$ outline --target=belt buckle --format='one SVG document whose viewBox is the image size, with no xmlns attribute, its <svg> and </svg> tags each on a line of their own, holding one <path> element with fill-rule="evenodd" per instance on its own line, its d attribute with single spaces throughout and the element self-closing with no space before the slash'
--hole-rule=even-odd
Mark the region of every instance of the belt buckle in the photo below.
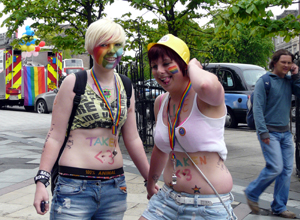
<svg viewBox="0 0 300 220">
<path fill-rule="evenodd" d="M 180 200 L 182 196 L 180 194 L 176 194 L 175 196 L 175 200 L 174 198 L 176 204 L 179 205 L 183 204 L 181 203 Z"/>
</svg>

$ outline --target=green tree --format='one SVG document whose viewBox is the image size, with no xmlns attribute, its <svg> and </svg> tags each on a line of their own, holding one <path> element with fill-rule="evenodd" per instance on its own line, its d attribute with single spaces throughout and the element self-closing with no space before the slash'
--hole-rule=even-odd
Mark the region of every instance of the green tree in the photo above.
<svg viewBox="0 0 300 220">
<path fill-rule="evenodd" d="M 212 55 L 210 62 L 219 62 L 242 63 L 255 64 L 267 68 L 268 66 L 268 60 L 271 56 L 274 50 L 274 45 L 271 37 L 263 37 L 250 35 L 250 28 L 244 28 L 235 38 L 231 38 L 230 34 L 224 35 L 224 37 L 211 41 L 211 48 L 210 52 Z M 220 49 L 219 45 L 224 45 Z M 226 50 L 223 48 L 225 47 L 229 48 Z"/>
<path fill-rule="evenodd" d="M 70 49 L 76 54 L 85 52 L 84 45 L 84 38 L 87 27 L 93 22 L 100 18 L 106 16 L 103 12 L 104 8 L 107 4 L 111 4 L 114 0 L 103 0 L 99 1 L 89 0 L 82 1 L 72 0 L 0 0 L 5 7 L 4 10 L 0 13 L 0 17 L 7 13 L 9 17 L 5 19 L 1 26 L 5 26 L 9 29 L 7 33 L 9 37 L 21 26 L 26 25 L 25 23 L 27 18 L 31 18 L 34 22 L 30 27 L 34 30 L 39 30 L 41 39 L 46 39 L 48 33 L 60 33 L 60 34 L 53 36 L 50 43 L 55 46 L 55 49 L 60 50 Z M 12 44 L 16 46 L 19 42 L 16 39 Z"/>
<path fill-rule="evenodd" d="M 156 42 L 165 34 L 170 33 L 183 39 L 189 47 L 191 52 L 191 57 L 195 57 L 202 61 L 209 60 L 212 62 L 235 62 L 255 64 L 265 67 L 269 57 L 273 51 L 272 41 L 270 37 L 261 35 L 253 36 L 249 36 L 251 28 L 242 23 L 238 25 L 241 31 L 233 35 L 230 32 L 222 31 L 215 32 L 215 23 L 220 21 L 219 16 L 224 14 L 224 9 L 220 8 L 212 8 L 219 4 L 215 1 L 179 1 L 173 0 L 169 1 L 159 0 L 146 1 L 134 0 L 130 0 L 131 5 L 138 10 L 147 9 L 156 15 L 157 18 L 153 19 L 151 22 L 145 21 L 143 17 L 139 17 L 135 19 L 131 19 L 131 13 L 124 14 L 122 19 L 118 20 L 125 28 L 129 37 L 136 39 L 138 33 L 142 36 L 144 47 L 144 53 L 146 53 L 146 45 L 151 42 Z M 212 19 L 205 25 L 199 26 L 198 21 L 210 15 Z M 208 10 L 208 13 L 204 15 L 197 12 L 199 8 Z M 138 41 L 133 40 L 131 44 L 131 48 L 136 48 Z"/>
<path fill-rule="evenodd" d="M 268 33 L 262 29 L 262 21 L 265 21 L 265 27 L 267 28 L 266 22 L 271 22 L 267 18 L 271 16 L 270 12 L 264 12 L 266 6 L 270 5 L 271 0 L 256 8 L 248 8 L 244 4 L 254 5 L 258 3 L 253 0 L 245 0 L 233 1 L 226 3 L 226 8 L 220 8 L 220 3 L 224 5 L 226 1 L 208 0 L 167 0 L 128 0 L 131 6 L 138 10 L 147 9 L 157 16 L 149 22 L 141 16 L 133 20 L 130 11 L 122 16 L 117 22 L 122 24 L 129 38 L 127 45 L 128 49 L 133 50 L 139 50 L 143 49 L 143 53 L 146 53 L 146 45 L 150 42 L 157 42 L 164 34 L 171 33 L 179 37 L 185 41 L 189 47 L 191 52 L 191 57 L 195 57 L 202 61 L 206 59 L 215 60 L 221 60 L 223 53 L 223 61 L 250 62 L 254 64 L 263 65 L 259 62 L 265 62 L 270 53 L 270 47 L 262 44 L 270 39 Z M 113 0 L 98 1 L 50 0 L 2 0 L 5 8 L 0 14 L 11 14 L 2 24 L 10 28 L 8 34 L 12 34 L 19 26 L 23 25 L 27 17 L 32 19 L 36 22 L 30 26 L 41 34 L 40 38 L 44 40 L 49 33 L 56 33 L 49 41 L 58 49 L 62 50 L 69 49 L 75 53 L 80 53 L 84 52 L 84 39 L 85 31 L 89 24 L 98 19 L 104 16 L 103 11 L 105 5 L 112 3 Z M 247 60 L 243 57 L 245 48 L 251 51 L 257 51 L 257 45 L 253 44 L 254 40 L 261 40 L 261 59 L 250 58 L 250 52 Z M 199 20 L 210 16 L 211 21 L 203 26 L 199 26 Z M 242 31 L 250 28 L 251 34 L 256 33 L 255 37 L 246 39 L 246 33 Z M 275 4 L 280 4 L 281 1 L 287 1 L 282 5 L 287 6 L 292 2 L 284 0 L 280 0 Z M 131 57 L 125 57 L 124 61 L 134 60 Z M 143 47 L 139 46 L 138 35 L 142 42 Z M 247 42 L 246 45 L 235 44 L 237 42 Z M 199 9 L 207 10 L 205 14 L 199 12 Z M 276 29 L 281 30 L 284 26 L 277 25 Z M 233 18 L 237 18 L 238 22 L 234 22 Z M 287 30 L 283 30 L 279 33 L 285 33 Z M 285 21 L 293 19 L 289 17 Z M 249 13 L 245 16 L 243 12 Z M 63 28 L 62 24 L 67 24 Z M 272 26 L 268 29 L 273 30 Z M 261 15 L 256 18 L 257 14 Z"/>
<path fill-rule="evenodd" d="M 186 42 L 190 49 L 193 57 L 199 57 L 199 52 L 203 53 L 204 51 L 199 51 L 200 44 L 206 44 L 202 40 L 202 30 L 196 20 L 208 17 L 210 13 L 205 14 L 198 12 L 198 9 L 210 10 L 213 6 L 220 4 L 215 0 L 205 0 L 207 1 L 195 0 L 191 1 L 187 0 L 167 0 L 128 0 L 131 6 L 139 10 L 146 9 L 155 14 L 157 18 L 152 19 L 151 22 L 147 21 L 141 16 L 135 19 L 131 19 L 132 14 L 130 12 L 123 15 L 119 22 L 122 23 L 128 33 L 128 36 L 135 38 L 137 30 L 143 37 L 145 45 L 151 42 L 157 42 L 164 34 L 170 33 L 181 38 Z M 130 48 L 136 47 L 137 46 L 134 41 Z"/>
<path fill-rule="evenodd" d="M 215 26 L 216 27 L 215 32 L 217 34 L 224 32 L 229 32 L 232 36 L 236 36 L 238 32 L 240 32 L 242 28 L 240 24 L 247 24 L 251 29 L 251 35 L 270 36 L 278 36 L 284 37 L 285 41 L 288 42 L 293 38 L 300 34 L 299 14 L 297 17 L 291 14 L 283 18 L 277 20 L 273 19 L 274 16 L 271 10 L 266 9 L 275 6 L 279 6 L 282 8 L 287 8 L 293 4 L 292 0 L 266 0 L 262 1 L 252 0 L 236 0 L 231 3 L 227 9 L 216 15 L 217 19 Z"/>
</svg>

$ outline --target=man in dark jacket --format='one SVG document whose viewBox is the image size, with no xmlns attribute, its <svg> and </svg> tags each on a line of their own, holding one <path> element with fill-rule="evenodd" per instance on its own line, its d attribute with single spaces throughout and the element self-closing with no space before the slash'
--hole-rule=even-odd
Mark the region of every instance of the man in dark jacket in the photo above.
<svg viewBox="0 0 300 220">
<path fill-rule="evenodd" d="M 257 134 L 266 163 L 266 167 L 261 172 L 257 179 L 250 183 L 245 192 L 248 204 L 252 211 L 257 214 L 259 211 L 258 201 L 259 197 L 270 184 L 275 180 L 274 199 L 271 204 L 272 214 L 287 218 L 296 218 L 295 213 L 288 211 L 286 206 L 288 199 L 290 185 L 290 181 L 293 170 L 294 152 L 293 138 L 289 128 L 289 115 L 291 104 L 291 98 L 293 93 L 300 98 L 300 76 L 298 72 L 298 66 L 293 63 L 293 54 L 283 49 L 275 52 L 269 65 L 272 72 L 266 72 L 269 74 L 271 86 L 268 96 L 266 94 L 263 80 L 261 78 L 257 81 L 254 92 L 253 111 Z M 291 76 L 287 75 L 290 70 Z"/>
</svg>

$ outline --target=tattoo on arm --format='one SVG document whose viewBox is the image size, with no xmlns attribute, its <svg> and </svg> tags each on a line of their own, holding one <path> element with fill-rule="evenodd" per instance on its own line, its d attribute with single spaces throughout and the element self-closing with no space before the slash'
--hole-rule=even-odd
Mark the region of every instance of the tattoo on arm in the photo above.
<svg viewBox="0 0 300 220">
<path fill-rule="evenodd" d="M 155 182 L 156 184 L 158 182 L 159 176 L 155 174 L 152 176 L 152 178 Z"/>
<path fill-rule="evenodd" d="M 43 155 L 46 144 L 48 141 L 51 135 L 51 131 L 55 130 L 53 129 L 55 128 L 51 127 L 46 137 L 42 152 Z M 52 125 L 54 125 L 53 123 Z"/>
</svg>

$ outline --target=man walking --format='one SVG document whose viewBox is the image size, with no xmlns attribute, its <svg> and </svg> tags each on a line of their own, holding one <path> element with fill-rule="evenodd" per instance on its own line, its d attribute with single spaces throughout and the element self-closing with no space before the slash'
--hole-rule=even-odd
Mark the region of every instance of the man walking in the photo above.
<svg viewBox="0 0 300 220">
<path fill-rule="evenodd" d="M 296 218 L 295 213 L 288 211 L 286 206 L 288 198 L 290 185 L 291 176 L 293 171 L 294 149 L 292 135 L 289 129 L 289 115 L 291 104 L 292 93 L 300 97 L 300 76 L 298 73 L 298 66 L 293 63 L 294 56 L 286 50 L 281 49 L 275 52 L 269 65 L 271 72 L 267 72 L 270 78 L 271 87 L 267 96 L 263 79 L 261 78 L 257 81 L 254 92 L 253 111 L 257 134 L 266 163 L 265 167 L 261 172 L 257 179 L 250 183 L 245 192 L 248 204 L 253 213 L 258 214 L 259 212 L 258 200 L 262 192 L 275 180 L 274 199 L 271 204 L 272 214 L 287 218 Z M 290 70 L 291 76 L 287 75 Z"/>
</svg>

